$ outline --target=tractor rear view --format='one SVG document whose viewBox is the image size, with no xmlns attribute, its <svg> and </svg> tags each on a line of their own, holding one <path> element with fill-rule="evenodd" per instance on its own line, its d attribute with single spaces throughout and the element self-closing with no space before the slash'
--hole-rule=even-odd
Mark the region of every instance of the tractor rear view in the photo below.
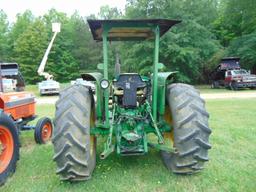
<svg viewBox="0 0 256 192">
<path fill-rule="evenodd" d="M 57 165 L 57 172 L 62 180 L 77 181 L 90 179 L 96 164 L 96 154 L 97 137 L 100 135 L 105 137 L 104 149 L 100 154 L 100 158 L 104 159 L 114 152 L 121 156 L 146 155 L 152 147 L 159 150 L 167 168 L 178 174 L 191 174 L 200 171 L 208 158 L 208 151 L 211 147 L 208 140 L 211 130 L 208 125 L 209 115 L 205 108 L 205 103 L 196 89 L 189 85 L 174 82 L 175 72 L 158 72 L 163 66 L 159 61 L 159 39 L 174 25 L 181 22 L 177 20 L 155 19 L 149 20 L 88 20 L 94 40 L 103 42 L 103 64 L 98 64 L 98 69 L 103 71 L 103 74 L 98 72 L 82 74 L 83 80 L 92 81 L 96 84 L 95 96 L 90 87 L 79 84 L 73 85 L 60 93 L 60 97 L 56 104 L 55 127 L 52 139 L 55 153 L 53 158 Z M 150 40 L 154 42 L 153 68 L 152 75 L 147 77 L 136 73 L 116 73 L 114 79 L 110 80 L 108 70 L 108 41 L 138 41 L 141 40 Z M 153 139 L 148 135 L 153 133 Z"/>
</svg>

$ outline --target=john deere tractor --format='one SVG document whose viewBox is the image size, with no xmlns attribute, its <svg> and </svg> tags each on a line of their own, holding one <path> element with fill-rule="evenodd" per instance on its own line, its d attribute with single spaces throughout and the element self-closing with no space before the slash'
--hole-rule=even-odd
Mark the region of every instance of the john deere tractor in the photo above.
<svg viewBox="0 0 256 192">
<path fill-rule="evenodd" d="M 98 153 L 101 159 L 105 159 L 115 151 L 120 156 L 146 155 L 151 148 L 158 149 L 167 168 L 178 174 L 192 174 L 201 170 L 208 159 L 208 151 L 211 147 L 208 141 L 211 130 L 208 125 L 209 115 L 205 108 L 205 103 L 196 89 L 190 85 L 179 83 L 174 83 L 175 72 L 158 72 L 163 66 L 159 61 L 159 39 L 174 25 L 181 22 L 177 20 L 157 19 L 149 20 L 87 20 L 94 39 L 103 43 L 103 63 L 98 65 L 98 70 L 102 70 L 103 74 L 99 72 L 82 74 L 83 80 L 92 81 L 96 84 L 95 95 L 91 89 L 81 84 L 76 84 L 62 91 L 56 104 L 55 127 L 52 139 L 55 153 L 53 158 L 57 165 L 57 172 L 62 180 L 77 181 L 90 179 L 96 164 L 96 154 L 97 136 L 105 136 L 104 149 Z M 116 73 L 114 79 L 109 80 L 108 65 L 108 41 L 137 41 L 146 40 L 154 42 L 154 49 L 152 75 L 146 77 L 136 73 Z"/>
</svg>

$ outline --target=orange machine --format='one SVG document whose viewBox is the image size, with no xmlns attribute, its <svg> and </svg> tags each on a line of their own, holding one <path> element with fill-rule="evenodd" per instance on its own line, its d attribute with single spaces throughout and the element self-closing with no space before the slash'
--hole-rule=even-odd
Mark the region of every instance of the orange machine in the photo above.
<svg viewBox="0 0 256 192">
<path fill-rule="evenodd" d="M 9 93 L 0 93 L 0 109 L 1 109 L 7 114 L 11 114 L 12 118 L 15 120 L 21 119 L 24 118 L 31 118 L 35 116 L 35 98 L 33 94 L 26 92 L 11 92 Z"/>
<path fill-rule="evenodd" d="M 28 92 L 23 92 L 25 84 L 23 79 L 18 69 L 18 65 L 14 63 L 0 63 L 0 185 L 4 184 L 9 175 L 10 175 L 15 171 L 16 163 L 19 158 L 19 151 L 20 145 L 19 138 L 19 134 L 21 131 L 35 129 L 34 136 L 36 143 L 43 144 L 50 140 L 52 133 L 52 123 L 50 119 L 46 117 L 39 119 L 35 127 L 27 124 L 36 118 L 35 111 L 35 96 Z M 2 77 L 12 81 L 5 81 L 6 83 L 11 82 L 15 82 L 15 87 L 11 84 L 3 84 Z M 6 87 L 12 87 L 7 90 L 17 91 L 15 92 L 4 92 Z"/>
</svg>

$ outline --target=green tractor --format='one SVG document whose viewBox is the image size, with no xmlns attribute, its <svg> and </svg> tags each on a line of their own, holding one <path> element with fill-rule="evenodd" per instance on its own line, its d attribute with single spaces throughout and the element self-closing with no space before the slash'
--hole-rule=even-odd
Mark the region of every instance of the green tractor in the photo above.
<svg viewBox="0 0 256 192">
<path fill-rule="evenodd" d="M 203 165 L 208 159 L 208 151 L 211 147 L 208 141 L 211 130 L 208 125 L 209 115 L 205 108 L 205 102 L 200 96 L 199 92 L 193 86 L 180 83 L 174 83 L 175 72 L 158 72 L 163 66 L 159 61 L 159 40 L 169 29 L 181 21 L 162 19 L 152 19 L 150 20 L 88 20 L 94 40 L 103 42 L 103 64 L 98 64 L 97 69 L 103 70 L 103 74 L 98 72 L 82 74 L 84 80 L 95 82 L 95 93 L 90 87 L 80 84 L 76 84 L 62 91 L 56 104 L 55 127 L 53 135 L 54 155 L 53 159 L 57 165 L 56 173 L 60 175 L 61 180 L 76 181 L 90 179 L 96 164 L 96 148 L 97 136 L 105 136 L 104 150 L 100 152 L 100 159 L 106 159 L 114 150 L 119 156 L 146 155 L 150 148 L 158 149 L 167 168 L 178 174 L 193 174 L 203 169 Z M 136 41 L 139 40 L 152 40 L 154 44 L 153 74 L 147 78 L 136 73 L 117 73 L 112 81 L 108 79 L 108 41 Z"/>
</svg>

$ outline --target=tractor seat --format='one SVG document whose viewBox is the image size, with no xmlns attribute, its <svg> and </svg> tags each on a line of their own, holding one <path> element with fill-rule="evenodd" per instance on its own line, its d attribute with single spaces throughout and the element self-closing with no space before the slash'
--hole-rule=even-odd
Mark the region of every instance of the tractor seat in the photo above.
<svg viewBox="0 0 256 192">
<path fill-rule="evenodd" d="M 135 108 L 137 105 L 137 89 L 146 87 L 146 83 L 142 80 L 139 74 L 135 73 L 123 73 L 125 74 L 120 74 L 118 78 L 114 83 L 115 88 L 120 91 L 121 90 L 123 90 L 123 96 L 122 105 L 126 108 Z"/>
</svg>

